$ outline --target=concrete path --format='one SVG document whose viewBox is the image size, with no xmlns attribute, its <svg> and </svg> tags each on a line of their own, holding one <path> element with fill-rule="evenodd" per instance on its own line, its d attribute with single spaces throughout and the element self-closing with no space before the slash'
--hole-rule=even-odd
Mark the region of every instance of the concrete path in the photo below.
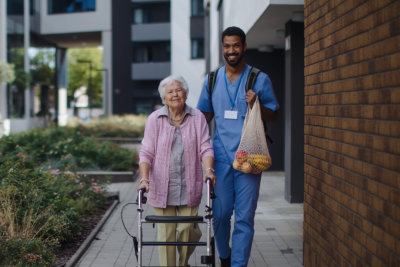
<svg viewBox="0 0 400 267">
<path fill-rule="evenodd" d="M 284 174 L 280 172 L 264 172 L 262 178 L 261 189 L 255 221 L 255 234 L 251 256 L 248 266 L 274 266 L 278 267 L 293 266 L 302 266 L 302 255 L 303 251 L 302 240 L 303 204 L 289 204 L 284 198 Z M 121 221 L 121 210 L 125 204 L 135 202 L 137 194 L 136 189 L 138 181 L 129 183 L 114 183 L 109 186 L 110 191 L 120 191 L 120 203 L 90 246 L 80 260 L 77 265 L 82 267 L 91 266 L 96 267 L 107 266 L 136 266 L 137 262 L 135 257 L 132 239 L 126 232 Z M 137 205 L 127 205 L 123 210 L 123 216 L 126 227 L 132 235 L 137 236 Z M 143 266 L 158 266 L 158 252 L 156 247 L 143 247 Z M 206 255 L 205 247 L 197 247 L 189 262 L 190 266 L 202 266 L 200 262 L 201 255 Z M 156 229 L 145 223 L 143 234 L 145 241 L 156 240 Z M 206 224 L 200 224 L 203 235 L 200 241 L 205 241 Z M 144 216 L 148 214 L 154 214 L 151 207 L 144 205 L 145 211 Z M 199 214 L 204 215 L 204 204 L 200 205 Z"/>
</svg>

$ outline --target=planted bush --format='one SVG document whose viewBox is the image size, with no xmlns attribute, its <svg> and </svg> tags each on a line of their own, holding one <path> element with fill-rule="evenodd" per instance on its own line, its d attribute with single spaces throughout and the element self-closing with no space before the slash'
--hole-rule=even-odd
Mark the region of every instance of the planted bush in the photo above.
<svg viewBox="0 0 400 267">
<path fill-rule="evenodd" d="M 25 151 L 28 157 L 43 166 L 50 166 L 54 169 L 60 169 L 73 171 L 96 170 L 130 171 L 136 163 L 137 152 L 122 148 L 117 145 L 110 142 L 97 142 L 95 138 L 83 136 L 77 129 L 58 127 L 60 128 L 38 129 L 32 130 L 24 133 L 7 136 L 0 139 L 0 151 L 4 154 L 14 154 L 21 150 Z"/>
<path fill-rule="evenodd" d="M 55 253 L 63 242 L 67 242 L 81 232 L 81 223 L 83 219 L 102 208 L 105 202 L 105 183 L 90 180 L 82 175 L 78 175 L 76 171 L 85 170 L 131 170 L 136 164 L 136 152 L 125 149 L 109 142 L 97 142 L 95 138 L 83 136 L 76 128 L 61 128 L 37 129 L 19 134 L 4 137 L 0 139 L 0 266 L 53 266 L 56 260 Z"/>
<path fill-rule="evenodd" d="M 70 240 L 80 229 L 80 218 L 94 212 L 104 204 L 104 185 L 99 185 L 69 171 L 54 170 L 50 168 L 45 169 L 38 167 L 35 161 L 22 148 L 18 148 L 18 153 L 0 155 L 0 237 L 0 265 L 41 266 L 51 265 L 55 260 L 55 252 L 62 242 Z"/>
<path fill-rule="evenodd" d="M 102 117 L 98 119 L 83 123 L 76 119 L 74 121 L 70 121 L 68 126 L 74 128 L 78 129 L 81 134 L 85 136 L 100 137 L 129 137 L 138 138 L 143 137 L 145 124 L 146 122 L 147 116 L 143 115 L 114 115 L 112 116 L 108 116 Z"/>
</svg>

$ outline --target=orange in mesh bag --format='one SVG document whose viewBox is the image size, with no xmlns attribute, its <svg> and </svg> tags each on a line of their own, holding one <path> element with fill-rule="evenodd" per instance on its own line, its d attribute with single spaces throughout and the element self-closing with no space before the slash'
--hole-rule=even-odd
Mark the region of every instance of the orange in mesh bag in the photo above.
<svg viewBox="0 0 400 267">
<path fill-rule="evenodd" d="M 271 166 L 271 160 L 266 139 L 265 131 L 261 115 L 261 110 L 258 95 L 252 109 L 248 107 L 242 131 L 241 141 L 235 154 L 235 159 L 233 163 L 233 168 L 242 172 L 258 174 L 267 169 Z"/>
</svg>

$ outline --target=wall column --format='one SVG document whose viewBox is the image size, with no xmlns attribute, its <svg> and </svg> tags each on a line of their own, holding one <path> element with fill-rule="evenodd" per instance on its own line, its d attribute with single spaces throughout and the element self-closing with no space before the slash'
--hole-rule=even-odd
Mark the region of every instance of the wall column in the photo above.
<svg viewBox="0 0 400 267">
<path fill-rule="evenodd" d="M 56 69 L 58 97 L 57 96 L 58 101 L 58 105 L 56 109 L 57 110 L 58 126 L 65 126 L 67 123 L 68 114 L 67 113 L 67 89 L 68 81 L 67 77 L 68 67 L 67 60 L 66 49 L 57 47 L 56 56 Z"/>
<path fill-rule="evenodd" d="M 102 34 L 103 56 L 103 110 L 105 115 L 112 115 L 112 95 L 113 97 L 112 90 L 112 31 L 103 31 Z"/>
<path fill-rule="evenodd" d="M 7 1 L 0 1 L 0 61 L 7 62 L 7 27 L 6 23 L 7 13 Z M 7 100 L 6 87 L 6 83 L 0 83 L 0 138 L 4 133 L 5 135 L 4 126 L 4 120 L 7 116 Z"/>
<path fill-rule="evenodd" d="M 285 199 L 291 203 L 298 203 L 303 202 L 304 196 L 304 23 L 290 21 L 286 24 L 285 51 L 285 141 L 285 158 L 284 162 L 285 176 Z"/>
<path fill-rule="evenodd" d="M 24 0 L 24 69 L 25 73 L 29 74 L 30 72 L 30 62 L 28 50 L 29 50 L 30 42 L 30 13 L 29 15 L 30 5 L 29 0 Z M 33 112 L 32 99 L 31 101 L 32 94 L 29 83 L 26 83 L 25 86 L 24 98 L 25 114 L 24 113 L 25 125 L 26 129 L 29 129 L 31 126 L 31 113 Z"/>
</svg>

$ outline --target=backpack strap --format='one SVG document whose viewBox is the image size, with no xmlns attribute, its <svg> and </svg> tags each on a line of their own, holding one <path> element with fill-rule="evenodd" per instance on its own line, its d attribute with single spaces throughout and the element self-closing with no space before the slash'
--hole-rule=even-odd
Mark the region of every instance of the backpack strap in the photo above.
<svg viewBox="0 0 400 267">
<path fill-rule="evenodd" d="M 247 78 L 246 85 L 245 84 L 246 93 L 249 90 L 254 88 L 254 85 L 258 75 L 260 72 L 260 70 L 258 68 L 252 67 L 249 74 Z"/>
<path fill-rule="evenodd" d="M 245 86 L 246 92 L 251 89 L 253 89 L 257 78 L 260 71 L 258 68 L 252 67 L 248 76 L 247 79 Z M 212 95 L 215 85 L 218 72 L 219 68 L 217 70 L 209 72 L 208 81 L 208 90 L 210 102 L 212 103 L 212 99 Z M 212 106 L 212 104 L 211 103 L 211 108 Z"/>
<path fill-rule="evenodd" d="M 212 95 L 215 85 L 218 72 L 219 68 L 217 70 L 209 72 L 208 79 L 208 91 L 209 95 L 210 103 L 211 108 L 213 109 L 212 102 Z"/>
<path fill-rule="evenodd" d="M 217 70 L 209 72 L 208 81 L 208 90 L 210 99 L 212 99 L 212 93 L 214 89 L 217 76 L 219 68 Z"/>
</svg>

